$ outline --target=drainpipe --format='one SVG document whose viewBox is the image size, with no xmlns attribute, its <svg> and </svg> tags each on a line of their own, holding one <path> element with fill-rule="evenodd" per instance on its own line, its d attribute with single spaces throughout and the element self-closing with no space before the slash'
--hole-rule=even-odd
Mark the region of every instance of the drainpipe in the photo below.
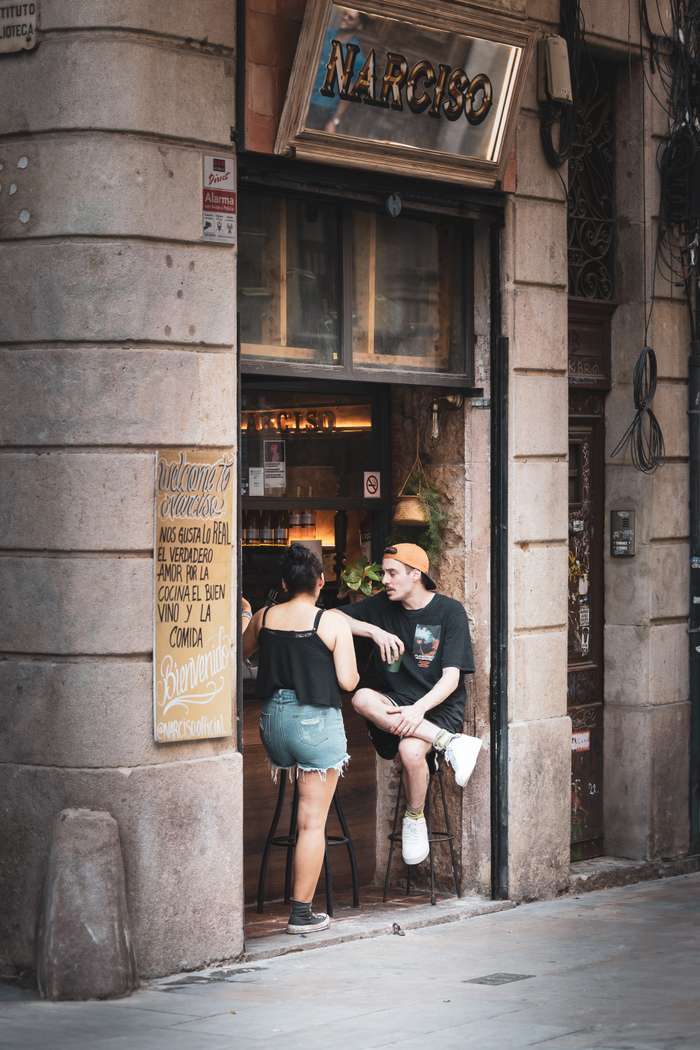
<svg viewBox="0 0 700 1050">
<path fill-rule="evenodd" d="M 689 589 L 689 690 L 691 727 L 690 736 L 690 853 L 700 853 L 700 341 L 698 337 L 698 308 L 700 304 L 700 294 L 698 290 L 698 275 L 696 270 L 694 285 L 695 308 L 692 312 L 695 328 L 689 359 L 688 393 L 689 403 L 689 551 L 690 558 Z"/>
<path fill-rule="evenodd" d="M 508 899 L 508 712 L 507 679 L 508 601 L 508 341 L 501 333 L 501 279 L 500 248 L 501 228 L 493 225 L 490 232 L 491 334 L 491 667 L 490 679 L 491 793 L 491 891 L 493 899 Z"/>
</svg>

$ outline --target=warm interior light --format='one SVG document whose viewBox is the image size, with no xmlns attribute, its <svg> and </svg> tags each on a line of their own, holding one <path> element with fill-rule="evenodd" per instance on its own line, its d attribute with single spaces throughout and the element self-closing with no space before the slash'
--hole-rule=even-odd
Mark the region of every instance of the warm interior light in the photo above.
<svg viewBox="0 0 700 1050">
<path fill-rule="evenodd" d="M 243 409 L 241 416 L 241 428 L 246 434 L 254 421 L 256 434 L 273 431 L 281 434 L 312 433 L 330 433 L 336 431 L 368 431 L 372 428 L 371 405 L 293 405 L 295 406 Z"/>
</svg>

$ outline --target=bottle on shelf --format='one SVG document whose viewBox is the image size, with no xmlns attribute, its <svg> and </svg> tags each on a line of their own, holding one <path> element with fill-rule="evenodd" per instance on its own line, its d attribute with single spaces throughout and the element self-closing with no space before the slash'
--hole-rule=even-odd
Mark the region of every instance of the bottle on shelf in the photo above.
<svg viewBox="0 0 700 1050">
<path fill-rule="evenodd" d="M 316 521 L 315 512 L 312 507 L 308 506 L 303 509 L 301 517 L 301 526 L 302 534 L 304 539 L 313 539 L 316 535 Z M 308 496 L 310 500 L 313 496 L 313 490 L 312 485 L 308 485 Z"/>
<path fill-rule="evenodd" d="M 289 516 L 287 510 L 282 510 L 278 512 L 275 525 L 275 543 L 278 545 L 287 545 L 289 538 Z"/>
<path fill-rule="evenodd" d="M 274 519 L 272 510 L 263 510 L 261 517 L 260 528 L 260 542 L 264 545 L 272 545 L 275 539 L 274 530 Z"/>
<path fill-rule="evenodd" d="M 302 535 L 301 531 L 302 521 L 302 512 L 298 506 L 291 509 L 289 513 L 288 528 L 288 537 L 291 541 L 300 539 Z M 298 484 L 296 492 L 297 498 L 301 498 L 301 486 Z"/>
<path fill-rule="evenodd" d="M 243 509 L 241 519 L 241 541 L 244 545 L 249 543 L 249 534 L 248 536 L 249 527 L 248 523 L 249 519 L 249 512 Z"/>
<path fill-rule="evenodd" d="M 257 545 L 260 541 L 260 519 L 259 512 L 253 509 L 248 512 L 247 542 L 251 545 Z"/>
</svg>

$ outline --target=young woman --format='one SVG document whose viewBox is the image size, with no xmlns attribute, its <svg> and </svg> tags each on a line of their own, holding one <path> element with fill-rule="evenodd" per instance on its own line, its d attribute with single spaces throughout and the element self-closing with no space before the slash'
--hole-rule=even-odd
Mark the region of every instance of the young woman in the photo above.
<svg viewBox="0 0 700 1050">
<path fill-rule="evenodd" d="M 264 701 L 260 719 L 260 735 L 274 770 L 288 770 L 296 766 L 299 785 L 298 838 L 294 856 L 292 904 L 287 933 L 297 934 L 326 929 L 331 923 L 326 913 L 314 914 L 311 906 L 324 857 L 326 819 L 339 776 L 349 758 L 341 710 L 340 690 L 353 691 L 359 681 L 351 631 L 347 620 L 339 613 L 315 608 L 324 580 L 321 562 L 311 550 L 299 544 L 292 544 L 282 561 L 282 583 L 289 599 L 283 604 L 258 610 L 242 638 L 245 658 L 258 650 L 257 695 Z"/>
</svg>

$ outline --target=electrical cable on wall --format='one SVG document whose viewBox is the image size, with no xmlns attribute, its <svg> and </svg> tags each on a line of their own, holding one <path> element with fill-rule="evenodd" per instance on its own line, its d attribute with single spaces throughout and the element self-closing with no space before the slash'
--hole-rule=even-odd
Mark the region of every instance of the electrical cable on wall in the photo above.
<svg viewBox="0 0 700 1050">
<path fill-rule="evenodd" d="M 656 153 L 661 180 L 656 257 L 656 271 L 674 287 L 684 289 L 690 318 L 691 340 L 698 339 L 695 292 L 699 270 L 698 243 L 700 231 L 700 0 L 668 0 L 672 24 L 664 24 L 656 2 L 656 7 L 661 35 L 652 31 L 646 0 L 640 0 L 641 20 L 649 40 L 650 70 L 659 76 L 666 98 L 658 98 L 644 72 L 646 86 L 668 116 L 669 131 Z"/>
<path fill-rule="evenodd" d="M 644 318 L 645 322 L 644 345 L 635 365 L 633 373 L 633 395 L 635 410 L 634 418 L 610 454 L 612 458 L 629 449 L 633 467 L 643 473 L 652 474 L 664 463 L 665 447 L 662 429 L 651 407 L 656 392 L 657 380 L 657 360 L 655 351 L 649 344 L 649 333 L 655 298 L 656 275 L 659 267 L 659 240 L 657 236 L 652 279 L 651 297 L 647 293 L 648 266 L 646 218 L 648 213 L 647 202 L 645 147 L 646 120 L 646 76 L 644 72 L 644 56 L 642 36 L 642 22 L 645 17 L 640 7 L 640 33 L 639 46 L 643 77 L 641 89 L 640 153 L 642 172 L 642 268 Z M 630 63 L 629 67 L 630 93 L 632 84 L 631 67 L 631 39 L 629 42 Z M 628 9 L 628 28 L 631 14 L 631 0 Z"/>
<path fill-rule="evenodd" d="M 656 387 L 657 365 L 655 352 L 649 345 L 649 330 L 654 307 L 657 276 L 669 282 L 672 288 L 684 288 L 690 316 L 691 338 L 696 339 L 695 293 L 698 271 L 698 229 L 700 217 L 700 36 L 700 0 L 668 0 L 672 24 L 664 26 L 658 3 L 656 9 L 662 34 L 652 32 L 646 0 L 640 0 L 640 51 L 643 79 L 641 90 L 641 140 L 643 216 L 646 221 L 646 166 L 644 158 L 647 89 L 666 112 L 670 131 L 657 151 L 657 164 L 661 178 L 660 198 L 650 301 L 647 296 L 646 230 L 643 231 L 643 263 L 645 327 L 644 346 L 635 367 L 633 381 L 635 417 L 610 455 L 615 456 L 629 447 L 633 465 L 644 473 L 653 473 L 664 461 L 664 442 L 661 428 L 651 408 Z M 646 75 L 642 33 L 644 29 L 649 40 L 650 72 L 658 74 L 667 97 L 666 103 L 659 99 Z"/>
</svg>

